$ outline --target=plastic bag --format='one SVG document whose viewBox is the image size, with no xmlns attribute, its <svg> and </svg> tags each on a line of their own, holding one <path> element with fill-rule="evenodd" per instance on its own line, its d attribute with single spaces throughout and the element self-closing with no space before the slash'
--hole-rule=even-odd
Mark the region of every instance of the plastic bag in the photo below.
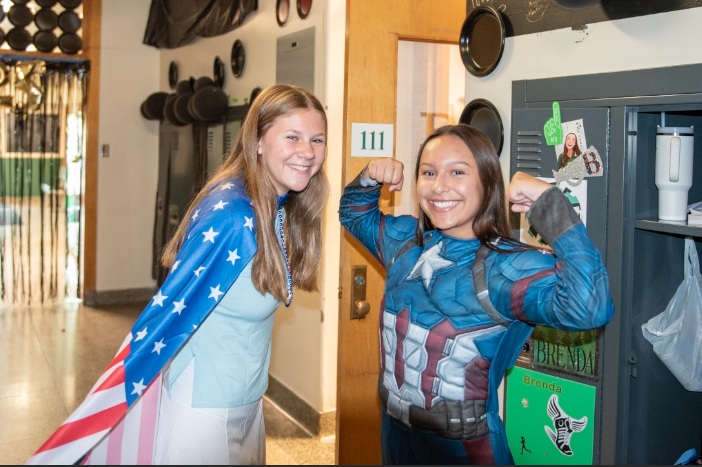
<svg viewBox="0 0 702 467">
<path fill-rule="evenodd" d="M 702 277 L 700 273 L 699 260 L 694 240 L 688 236 L 686 240 L 685 255 L 685 278 L 664 312 L 654 317 L 642 326 L 643 335 L 653 345 L 653 349 L 656 354 L 685 388 L 690 391 L 702 391 Z"/>
</svg>

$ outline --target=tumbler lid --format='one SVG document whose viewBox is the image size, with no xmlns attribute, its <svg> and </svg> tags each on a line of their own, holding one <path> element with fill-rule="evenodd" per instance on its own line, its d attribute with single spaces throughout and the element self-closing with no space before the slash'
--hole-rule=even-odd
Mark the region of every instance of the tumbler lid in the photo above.
<svg viewBox="0 0 702 467">
<path fill-rule="evenodd" d="M 674 136 L 694 136 L 694 127 L 663 127 L 657 126 L 657 135 Z"/>
</svg>

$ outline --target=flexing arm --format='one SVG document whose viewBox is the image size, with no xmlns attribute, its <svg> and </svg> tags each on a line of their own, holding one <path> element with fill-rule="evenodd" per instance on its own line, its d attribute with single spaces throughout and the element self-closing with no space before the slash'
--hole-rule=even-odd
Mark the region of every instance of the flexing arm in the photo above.
<svg viewBox="0 0 702 467">
<path fill-rule="evenodd" d="M 530 221 L 539 234 L 553 249 L 554 255 L 534 250 L 512 255 L 491 255 L 492 264 L 489 281 L 491 298 L 495 296 L 496 308 L 506 316 L 529 323 L 569 330 L 584 330 L 598 328 L 610 321 L 614 310 L 610 295 L 608 276 L 600 253 L 589 239 L 585 228 L 567 199 L 558 189 L 524 174 L 517 175 L 508 189 L 508 197 L 515 203 L 514 212 L 529 212 Z"/>
</svg>

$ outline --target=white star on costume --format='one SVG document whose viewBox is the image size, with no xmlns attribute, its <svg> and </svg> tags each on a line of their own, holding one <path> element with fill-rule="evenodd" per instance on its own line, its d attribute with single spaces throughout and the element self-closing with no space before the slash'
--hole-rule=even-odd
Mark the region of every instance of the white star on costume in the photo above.
<svg viewBox="0 0 702 467">
<path fill-rule="evenodd" d="M 224 209 L 224 206 L 230 203 L 225 203 L 222 201 L 221 201 L 216 205 L 214 206 L 214 210 L 220 210 Z"/>
<path fill-rule="evenodd" d="M 213 231 L 213 230 L 212 226 L 209 231 L 201 233 L 205 236 L 205 238 L 202 243 L 209 241 L 210 241 L 214 244 L 215 243 L 214 238 L 217 235 L 219 235 L 219 233 Z"/>
<path fill-rule="evenodd" d="M 229 190 L 235 185 L 231 183 L 226 183 L 220 187 L 220 190 Z"/>
<path fill-rule="evenodd" d="M 183 310 L 187 307 L 186 306 L 184 303 L 184 298 L 179 302 L 174 302 L 175 310 L 171 313 L 176 313 L 176 312 L 180 315 L 182 311 Z"/>
<path fill-rule="evenodd" d="M 181 260 L 177 261 L 173 264 L 172 268 L 172 272 L 177 270 L 178 266 L 180 265 L 181 261 L 179 261 Z"/>
<path fill-rule="evenodd" d="M 134 385 L 134 389 L 132 393 L 131 392 L 132 395 L 136 394 L 140 397 L 145 388 L 147 387 L 143 384 L 144 380 L 143 377 L 140 382 L 136 383 L 131 383 Z"/>
<path fill-rule="evenodd" d="M 224 293 L 220 291 L 220 285 L 219 285 L 215 288 L 210 287 L 211 291 L 211 293 L 209 297 L 207 298 L 214 298 L 216 302 L 219 301 L 219 297 L 222 295 L 224 295 Z"/>
<path fill-rule="evenodd" d="M 162 338 L 160 342 L 156 342 L 154 343 L 155 347 L 153 351 L 152 349 L 152 353 L 155 352 L 159 355 L 160 355 L 160 351 L 166 346 L 163 342 L 164 338 L 163 340 Z"/>
<path fill-rule="evenodd" d="M 198 277 L 200 277 L 200 273 L 205 270 L 206 270 L 206 268 L 201 266 L 195 272 L 194 270 L 194 274 Z"/>
<path fill-rule="evenodd" d="M 199 215 L 200 210 L 198 208 L 195 213 L 195 214 L 190 218 L 194 221 Z"/>
<path fill-rule="evenodd" d="M 428 290 L 432 278 L 435 271 L 451 266 L 453 262 L 446 260 L 439 255 L 443 242 L 440 242 L 428 250 L 420 256 L 411 273 L 406 280 L 411 280 L 421 276 L 426 289 Z"/>
<path fill-rule="evenodd" d="M 248 227 L 252 232 L 253 226 L 253 218 L 249 218 L 245 216 L 246 221 L 244 225 L 244 227 Z"/>
<path fill-rule="evenodd" d="M 159 291 L 157 295 L 153 298 L 153 302 L 152 306 L 154 306 L 158 304 L 159 306 L 163 307 L 163 301 L 169 297 L 163 295 L 161 291 Z"/>
<path fill-rule="evenodd" d="M 232 252 L 233 251 L 229 251 L 229 257 L 227 261 L 232 263 L 233 267 L 235 264 L 236 260 L 242 258 L 237 255 L 238 249 L 237 249 Z"/>
<path fill-rule="evenodd" d="M 197 329 L 198 326 L 197 325 L 193 325 L 194 329 Z"/>
<path fill-rule="evenodd" d="M 143 331 L 137 332 L 137 336 L 138 336 L 135 340 L 135 342 L 139 341 L 145 338 L 148 333 L 147 331 L 148 327 L 145 327 Z"/>
</svg>

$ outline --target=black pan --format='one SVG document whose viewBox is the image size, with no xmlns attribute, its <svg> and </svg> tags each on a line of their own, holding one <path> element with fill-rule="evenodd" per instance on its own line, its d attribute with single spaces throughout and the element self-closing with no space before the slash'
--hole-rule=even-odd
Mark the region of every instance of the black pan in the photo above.
<svg viewBox="0 0 702 467">
<path fill-rule="evenodd" d="M 0 44 L 2 44 L 5 40 L 5 34 L 3 30 L 1 28 L 0 31 Z M 2 84 L 1 82 L 0 84 Z"/>
<path fill-rule="evenodd" d="M 34 17 L 34 21 L 39 30 L 44 31 L 53 31 L 58 25 L 58 16 L 51 8 L 45 8 L 38 11 Z"/>
<path fill-rule="evenodd" d="M 196 92 L 206 87 L 216 86 L 215 82 L 210 78 L 208 77 L 201 77 L 197 79 L 193 88 L 195 92 Z"/>
<path fill-rule="evenodd" d="M 500 13 L 492 7 L 486 6 L 481 6 L 474 9 L 466 19 L 461 30 L 459 46 L 462 60 L 466 68 L 472 75 L 480 77 L 486 76 L 493 72 L 502 58 L 506 34 L 505 25 Z"/>
<path fill-rule="evenodd" d="M 244 70 L 246 60 L 246 56 L 244 47 L 242 42 L 237 39 L 234 43 L 232 48 L 231 57 L 231 68 L 234 75 L 237 78 L 241 77 Z"/>
<path fill-rule="evenodd" d="M 187 124 L 179 120 L 175 113 L 174 109 L 176 101 L 178 94 L 170 94 L 166 100 L 164 108 L 164 114 L 165 120 L 175 126 L 183 126 Z"/>
<path fill-rule="evenodd" d="M 30 1 L 28 0 L 13 0 L 13 2 L 12 3 L 16 5 L 25 5 Z"/>
<path fill-rule="evenodd" d="M 189 111 L 189 102 L 195 94 L 194 92 L 190 92 L 178 96 L 175 100 L 174 109 L 173 109 L 177 119 L 187 124 L 195 123 L 197 119 L 193 117 Z"/>
<path fill-rule="evenodd" d="M 82 25 L 82 21 L 79 16 L 75 12 L 70 10 L 66 10 L 58 16 L 58 24 L 62 31 L 68 33 L 75 33 L 80 29 Z"/>
<path fill-rule="evenodd" d="M 217 87 L 223 88 L 225 79 L 225 68 L 223 63 L 219 56 L 217 56 L 214 63 L 214 82 Z"/>
<path fill-rule="evenodd" d="M 198 120 L 211 122 L 219 120 L 227 112 L 228 106 L 228 98 L 224 91 L 216 87 L 206 87 L 196 92 L 192 98 L 188 108 L 190 114 Z"/>
<path fill-rule="evenodd" d="M 287 21 L 289 17 L 290 11 L 290 0 L 277 0 L 276 9 L 276 19 L 279 25 L 279 26 L 283 26 Z"/>
<path fill-rule="evenodd" d="M 78 53 L 82 48 L 83 44 L 82 40 L 78 35 L 70 33 L 63 33 L 59 39 L 58 45 L 62 52 L 70 55 Z"/>
<path fill-rule="evenodd" d="M 54 33 L 50 31 L 39 31 L 34 35 L 33 39 L 33 43 L 38 51 L 45 53 L 51 53 L 57 47 L 58 43 L 58 39 Z"/>
<path fill-rule="evenodd" d="M 49 8 L 53 7 L 57 2 L 58 4 L 58 0 L 35 0 L 35 1 L 39 7 L 44 8 Z"/>
<path fill-rule="evenodd" d="M 490 101 L 483 99 L 475 99 L 467 105 L 460 116 L 459 123 L 467 124 L 479 130 L 488 136 L 496 150 L 499 157 L 503 148 L 504 136 L 504 129 L 502 121 L 498 111 Z"/>
<path fill-rule="evenodd" d="M 6 38 L 7 42 L 13 50 L 21 51 L 25 51 L 32 41 L 32 38 L 29 32 L 22 28 L 15 28 L 9 31 Z"/>
<path fill-rule="evenodd" d="M 10 9 L 8 13 L 8 17 L 11 23 L 15 26 L 20 27 L 24 27 L 32 23 L 33 18 L 33 14 L 29 8 L 23 5 L 13 5 Z"/>
<path fill-rule="evenodd" d="M 59 0 L 61 5 L 65 7 L 63 8 L 70 9 L 74 9 L 78 7 L 82 2 L 82 0 Z"/>
<path fill-rule="evenodd" d="M 177 83 L 176 88 L 175 90 L 178 95 L 180 95 L 194 91 L 193 84 L 190 80 L 184 80 Z"/>
<path fill-rule="evenodd" d="M 158 93 L 151 94 L 144 102 L 142 106 L 142 112 L 147 119 L 154 120 L 164 120 L 164 111 L 166 100 L 169 94 L 162 92 L 156 92 Z"/>
<path fill-rule="evenodd" d="M 301 19 L 306 19 L 310 12 L 312 6 L 313 0 L 297 0 L 297 8 L 298 14 Z"/>
<path fill-rule="evenodd" d="M 168 79 L 169 85 L 172 90 L 175 90 L 176 86 L 178 82 L 178 68 L 177 64 L 173 61 L 170 63 L 169 70 Z"/>
</svg>

